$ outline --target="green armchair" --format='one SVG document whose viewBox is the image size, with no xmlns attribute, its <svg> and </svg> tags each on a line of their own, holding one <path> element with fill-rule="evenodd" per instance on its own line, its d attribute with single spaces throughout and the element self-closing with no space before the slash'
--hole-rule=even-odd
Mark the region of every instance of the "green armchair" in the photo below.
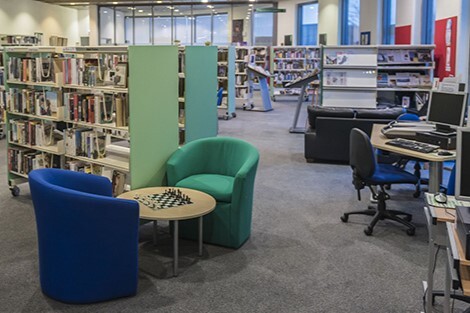
<svg viewBox="0 0 470 313">
<path fill-rule="evenodd" d="M 257 149 L 247 142 L 235 138 L 219 137 L 213 137 L 196 140 L 187 144 L 175 152 L 167 162 L 167 177 L 169 186 L 182 187 L 198 190 L 209 194 L 215 198 L 217 202 L 215 210 L 204 217 L 204 242 L 237 249 L 249 238 L 251 231 L 252 211 L 254 183 L 259 157 Z M 196 220 L 180 221 L 180 235 L 185 238 L 197 239 L 198 229 Z"/>
</svg>

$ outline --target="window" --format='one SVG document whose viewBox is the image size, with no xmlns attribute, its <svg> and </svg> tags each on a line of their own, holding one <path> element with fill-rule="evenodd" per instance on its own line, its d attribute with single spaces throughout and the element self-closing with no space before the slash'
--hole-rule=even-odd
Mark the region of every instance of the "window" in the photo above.
<svg viewBox="0 0 470 313">
<path fill-rule="evenodd" d="M 396 0 L 384 0 L 383 7 L 383 29 L 382 44 L 395 44 L 395 37 L 396 15 Z"/>
<path fill-rule="evenodd" d="M 421 44 L 434 44 L 434 37 L 435 15 L 435 0 L 422 0 L 422 14 L 421 37 Z"/>
<path fill-rule="evenodd" d="M 195 17 L 195 43 L 198 44 L 203 44 L 206 42 L 211 42 L 211 31 L 212 27 L 211 15 L 199 15 Z"/>
<path fill-rule="evenodd" d="M 99 11 L 99 15 L 100 39 L 99 41 L 100 45 L 110 45 L 114 44 L 114 9 L 109 7 L 100 7 Z"/>
<path fill-rule="evenodd" d="M 162 6 L 155 6 L 153 10 L 154 14 L 153 23 L 153 44 L 158 45 L 168 45 L 172 44 L 172 31 L 171 14 L 172 16 L 171 10 L 166 7 Z"/>
<path fill-rule="evenodd" d="M 342 26 L 341 43 L 344 45 L 358 45 L 360 42 L 360 31 L 359 27 L 360 19 L 360 0 L 343 0 L 342 13 L 343 13 L 342 22 Z"/>
<path fill-rule="evenodd" d="M 254 12 L 253 29 L 253 45 L 260 46 L 264 46 L 273 45 L 273 40 L 274 18 L 274 13 L 260 13 Z"/>
<path fill-rule="evenodd" d="M 300 4 L 298 7 L 298 45 L 317 45 L 318 23 L 318 3 L 307 3 L 305 4 Z"/>
<path fill-rule="evenodd" d="M 230 41 L 229 39 L 228 32 L 228 14 L 217 14 L 213 16 L 213 43 L 217 45 L 228 45 Z"/>
<path fill-rule="evenodd" d="M 133 44 L 133 10 L 126 7 L 115 7 L 115 18 L 116 30 L 115 28 L 116 36 L 116 44 L 120 45 L 127 44 Z"/>
</svg>

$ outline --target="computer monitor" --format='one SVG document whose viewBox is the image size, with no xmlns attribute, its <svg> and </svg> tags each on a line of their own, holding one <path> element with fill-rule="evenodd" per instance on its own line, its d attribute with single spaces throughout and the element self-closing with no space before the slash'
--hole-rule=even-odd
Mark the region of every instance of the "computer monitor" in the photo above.
<svg viewBox="0 0 470 313">
<path fill-rule="evenodd" d="M 455 128 L 463 126 L 466 106 L 466 101 L 467 93 L 454 93 L 436 92 L 432 92 L 427 114 L 427 121 L 436 125 L 436 132 L 443 133 L 455 133 Z"/>
<path fill-rule="evenodd" d="M 463 200 L 470 201 L 470 126 L 465 128 L 459 128 L 457 131 L 457 148 L 456 152 L 457 157 L 456 164 L 456 176 L 455 193 L 455 197 L 459 200 Z"/>
</svg>

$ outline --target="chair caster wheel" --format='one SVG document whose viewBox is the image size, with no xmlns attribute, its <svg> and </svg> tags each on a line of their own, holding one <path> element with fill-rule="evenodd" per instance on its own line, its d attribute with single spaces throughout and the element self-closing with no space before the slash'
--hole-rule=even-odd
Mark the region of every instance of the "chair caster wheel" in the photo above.
<svg viewBox="0 0 470 313">
<path fill-rule="evenodd" d="M 412 220 L 412 216 L 405 216 L 404 219 L 406 221 L 411 222 Z"/>
<path fill-rule="evenodd" d="M 368 226 L 368 228 L 367 226 L 364 230 L 365 235 L 370 236 L 372 235 L 373 230 L 372 228 Z"/>
<path fill-rule="evenodd" d="M 348 221 L 348 216 L 346 215 L 344 215 L 340 217 L 341 221 L 345 223 L 349 222 Z"/>
<path fill-rule="evenodd" d="M 385 188 L 386 190 L 390 190 L 391 189 L 391 185 L 387 184 L 386 186 L 385 184 Z"/>
<path fill-rule="evenodd" d="M 232 117 L 235 118 L 237 117 L 237 114 L 236 113 L 232 113 Z"/>
<path fill-rule="evenodd" d="M 416 235 L 415 234 L 415 229 L 409 229 L 406 231 L 407 235 L 412 236 Z"/>
<path fill-rule="evenodd" d="M 15 186 L 14 186 L 10 189 L 11 191 L 12 196 L 16 197 L 19 196 L 20 192 L 20 191 L 19 187 Z"/>
<path fill-rule="evenodd" d="M 421 193 L 420 191 L 417 191 L 413 193 L 413 197 L 415 198 L 419 198 Z"/>
</svg>

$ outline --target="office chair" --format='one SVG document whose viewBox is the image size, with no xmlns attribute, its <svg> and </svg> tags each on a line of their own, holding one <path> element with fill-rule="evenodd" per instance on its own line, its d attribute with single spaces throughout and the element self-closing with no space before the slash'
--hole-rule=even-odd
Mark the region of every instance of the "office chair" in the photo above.
<svg viewBox="0 0 470 313">
<path fill-rule="evenodd" d="M 221 106 L 223 98 L 223 93 L 224 89 L 222 86 L 217 92 L 217 107 Z"/>
<path fill-rule="evenodd" d="M 398 222 L 408 227 L 407 234 L 411 236 L 415 234 L 415 226 L 410 223 L 412 216 L 411 214 L 394 210 L 386 210 L 386 201 L 390 198 L 385 189 L 384 185 L 399 184 L 415 184 L 419 181 L 416 176 L 390 164 L 377 164 L 376 157 L 368 135 L 360 129 L 354 128 L 350 134 L 350 164 L 353 171 L 353 184 L 358 194 L 358 199 L 361 200 L 360 191 L 366 187 L 370 189 L 374 200 L 377 200 L 377 207 L 369 206 L 367 210 L 355 211 L 344 213 L 340 220 L 347 222 L 350 215 L 356 214 L 374 216 L 369 225 L 365 228 L 364 233 L 368 236 L 372 234 L 374 227 L 379 220 L 388 219 Z M 402 214 L 404 218 L 399 217 Z"/>
</svg>

